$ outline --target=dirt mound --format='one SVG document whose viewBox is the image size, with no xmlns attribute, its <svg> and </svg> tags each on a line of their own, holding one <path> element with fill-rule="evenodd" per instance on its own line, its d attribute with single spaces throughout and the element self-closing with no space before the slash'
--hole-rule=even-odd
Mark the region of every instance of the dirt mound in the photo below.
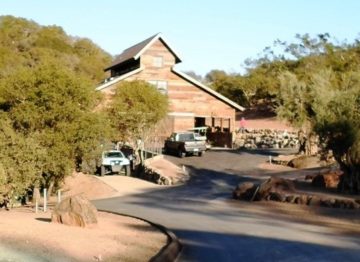
<svg viewBox="0 0 360 262">
<path fill-rule="evenodd" d="M 161 156 L 151 159 L 147 160 L 146 163 L 146 167 L 162 176 L 168 180 L 170 181 L 170 185 L 182 184 L 183 183 L 189 179 L 189 175 L 183 169 L 166 159 L 165 159 Z"/>
<path fill-rule="evenodd" d="M 71 176 L 67 177 L 62 188 L 63 197 L 73 196 L 74 195 L 81 194 L 87 198 L 91 200 L 96 199 L 107 198 L 111 197 L 116 196 L 117 192 L 115 189 L 91 175 L 88 175 L 81 173 L 74 172 Z"/>
</svg>

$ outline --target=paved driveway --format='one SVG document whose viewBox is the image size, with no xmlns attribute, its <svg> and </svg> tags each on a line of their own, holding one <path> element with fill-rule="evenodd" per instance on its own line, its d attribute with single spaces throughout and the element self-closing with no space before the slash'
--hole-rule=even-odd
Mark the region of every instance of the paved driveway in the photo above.
<svg viewBox="0 0 360 262">
<path fill-rule="evenodd" d="M 231 200 L 232 189 L 241 181 L 259 179 L 257 175 L 261 173 L 256 167 L 267 159 L 270 152 L 265 151 L 255 152 L 215 151 L 207 153 L 204 157 L 190 157 L 182 159 L 166 156 L 171 161 L 189 166 L 192 174 L 191 178 L 186 185 L 174 187 L 161 187 L 139 194 L 95 201 L 97 208 L 120 212 L 145 218 L 151 221 L 162 224 L 172 230 L 178 236 L 184 247 L 179 261 L 342 261 L 359 261 L 360 253 L 360 240 L 358 236 L 350 237 L 340 235 L 330 228 L 281 219 L 261 213 L 252 211 L 248 208 L 250 204 Z"/>
</svg>

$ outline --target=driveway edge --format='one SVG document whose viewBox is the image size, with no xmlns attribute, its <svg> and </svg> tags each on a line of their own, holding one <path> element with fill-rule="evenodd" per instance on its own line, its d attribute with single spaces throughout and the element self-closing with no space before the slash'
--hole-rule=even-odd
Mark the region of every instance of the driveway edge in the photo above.
<svg viewBox="0 0 360 262">
<path fill-rule="evenodd" d="M 123 213 L 111 211 L 106 210 L 98 209 L 99 212 L 104 212 L 112 214 L 124 216 L 134 218 L 146 222 L 155 227 L 165 234 L 167 236 L 168 240 L 166 245 L 162 247 L 158 253 L 149 260 L 151 262 L 171 262 L 176 261 L 176 260 L 180 253 L 182 249 L 182 246 L 179 240 L 175 234 L 164 226 L 142 218 L 131 215 L 130 215 Z"/>
</svg>

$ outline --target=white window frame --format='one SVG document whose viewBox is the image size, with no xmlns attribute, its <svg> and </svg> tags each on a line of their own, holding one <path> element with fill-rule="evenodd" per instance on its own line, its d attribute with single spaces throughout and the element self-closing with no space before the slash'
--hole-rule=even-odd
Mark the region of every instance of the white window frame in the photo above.
<svg viewBox="0 0 360 262">
<path fill-rule="evenodd" d="M 163 67 L 163 61 L 164 63 L 163 58 L 162 56 L 154 56 L 153 59 L 153 66 L 156 67 Z"/>
<path fill-rule="evenodd" d="M 168 82 L 163 80 L 149 80 L 148 83 L 155 86 L 158 90 L 161 93 L 165 95 L 167 94 L 168 90 Z"/>
</svg>

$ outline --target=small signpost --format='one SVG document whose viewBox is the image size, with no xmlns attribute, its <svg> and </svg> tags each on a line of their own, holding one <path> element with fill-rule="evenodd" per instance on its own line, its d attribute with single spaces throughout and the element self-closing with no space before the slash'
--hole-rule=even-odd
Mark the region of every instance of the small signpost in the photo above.
<svg viewBox="0 0 360 262">
<path fill-rule="evenodd" d="M 44 188 L 43 193 L 43 209 L 45 213 L 47 210 L 47 190 L 48 189 Z"/>
</svg>

